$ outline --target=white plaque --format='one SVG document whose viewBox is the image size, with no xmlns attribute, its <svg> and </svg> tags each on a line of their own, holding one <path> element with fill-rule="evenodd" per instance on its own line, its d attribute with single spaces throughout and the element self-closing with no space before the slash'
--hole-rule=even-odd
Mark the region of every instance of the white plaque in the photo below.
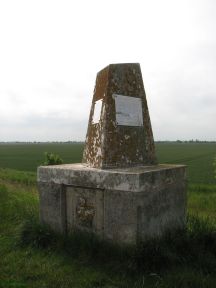
<svg viewBox="0 0 216 288">
<path fill-rule="evenodd" d="M 142 102 L 141 98 L 125 96 L 121 95 L 113 94 L 114 100 L 115 98 L 116 117 L 116 121 L 117 125 L 132 126 L 143 126 Z"/>
<path fill-rule="evenodd" d="M 96 101 L 94 105 L 94 109 L 93 116 L 92 124 L 94 124 L 99 123 L 101 115 L 102 101 L 102 99 L 101 99 L 97 101 Z"/>
</svg>

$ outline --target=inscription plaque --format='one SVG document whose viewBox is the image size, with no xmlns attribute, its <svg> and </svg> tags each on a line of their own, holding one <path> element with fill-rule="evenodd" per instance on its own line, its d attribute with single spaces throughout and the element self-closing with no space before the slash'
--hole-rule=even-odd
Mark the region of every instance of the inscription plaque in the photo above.
<svg viewBox="0 0 216 288">
<path fill-rule="evenodd" d="M 116 121 L 117 125 L 130 126 L 143 126 L 142 104 L 142 100 L 140 98 L 113 94 L 114 100 L 115 98 L 116 117 Z"/>
</svg>

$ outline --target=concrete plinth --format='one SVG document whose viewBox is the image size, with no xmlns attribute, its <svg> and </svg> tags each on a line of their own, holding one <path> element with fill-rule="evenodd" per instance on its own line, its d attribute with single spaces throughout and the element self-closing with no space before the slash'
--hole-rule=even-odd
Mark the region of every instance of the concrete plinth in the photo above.
<svg viewBox="0 0 216 288">
<path fill-rule="evenodd" d="M 152 237 L 161 235 L 165 230 L 182 226 L 185 224 L 186 207 L 186 185 L 185 166 L 181 165 L 163 165 L 147 166 L 119 169 L 109 169 L 105 170 L 88 167 L 82 164 L 67 164 L 69 165 L 45 166 L 38 167 L 38 181 L 40 196 L 40 216 L 42 223 L 48 224 L 55 230 L 63 233 L 78 229 L 95 233 L 104 239 L 110 240 L 120 243 L 132 243 Z"/>
</svg>

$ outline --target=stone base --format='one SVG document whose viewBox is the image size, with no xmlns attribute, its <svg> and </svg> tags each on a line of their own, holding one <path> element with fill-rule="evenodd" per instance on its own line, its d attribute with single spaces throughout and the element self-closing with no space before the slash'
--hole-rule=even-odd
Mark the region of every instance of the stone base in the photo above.
<svg viewBox="0 0 216 288">
<path fill-rule="evenodd" d="M 162 235 L 165 230 L 180 227 L 185 225 L 186 212 L 186 181 L 185 166 L 181 165 L 161 165 L 136 167 L 125 169 L 115 169 L 105 170 L 90 168 L 82 164 L 66 164 L 68 165 L 46 166 L 42 166 L 38 168 L 38 183 L 40 195 L 40 216 L 41 222 L 49 225 L 55 230 L 63 233 L 78 229 L 95 233 L 104 239 L 110 240 L 121 243 L 132 243 L 149 238 Z"/>
</svg>

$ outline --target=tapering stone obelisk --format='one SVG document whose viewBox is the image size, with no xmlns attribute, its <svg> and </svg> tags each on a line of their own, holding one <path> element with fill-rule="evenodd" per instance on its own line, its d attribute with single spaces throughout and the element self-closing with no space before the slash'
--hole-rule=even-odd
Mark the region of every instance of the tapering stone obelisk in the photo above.
<svg viewBox="0 0 216 288">
<path fill-rule="evenodd" d="M 97 76 L 90 115 L 85 147 L 84 152 L 83 163 L 87 163 L 90 167 L 101 168 L 129 167 L 136 166 L 156 164 L 155 150 L 151 125 L 144 87 L 141 72 L 140 65 L 136 63 L 130 64 L 111 64 L 99 72 Z"/>
</svg>

